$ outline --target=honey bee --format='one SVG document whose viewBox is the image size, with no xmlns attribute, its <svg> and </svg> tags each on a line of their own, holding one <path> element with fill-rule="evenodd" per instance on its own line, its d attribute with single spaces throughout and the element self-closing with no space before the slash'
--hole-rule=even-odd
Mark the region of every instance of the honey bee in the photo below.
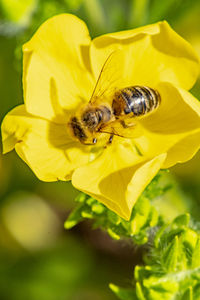
<svg viewBox="0 0 200 300">
<path fill-rule="evenodd" d="M 70 118 L 69 125 L 73 136 L 83 144 L 88 145 L 92 145 L 96 144 L 100 134 L 109 134 L 108 143 L 111 143 L 114 136 L 130 137 L 128 132 L 133 131 L 136 123 L 125 122 L 128 120 L 135 120 L 136 117 L 141 117 L 155 110 L 159 106 L 161 99 L 159 92 L 156 90 L 146 86 L 133 86 L 117 89 L 116 88 L 114 79 L 111 85 L 115 87 L 110 93 L 110 98 L 108 102 L 105 101 L 104 96 L 106 88 L 103 89 L 101 85 L 104 74 L 109 67 L 112 54 L 111 54 L 103 65 L 89 103 L 82 108 L 73 116 Z"/>
</svg>

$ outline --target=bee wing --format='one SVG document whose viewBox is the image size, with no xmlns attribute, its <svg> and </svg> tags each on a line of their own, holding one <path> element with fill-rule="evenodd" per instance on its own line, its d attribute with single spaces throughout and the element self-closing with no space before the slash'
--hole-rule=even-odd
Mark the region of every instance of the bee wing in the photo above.
<svg viewBox="0 0 200 300">
<path fill-rule="evenodd" d="M 90 103 L 93 104 L 98 102 L 107 101 L 109 100 L 110 96 L 112 96 L 117 88 L 118 89 L 122 88 L 123 85 L 122 72 L 121 68 L 123 68 L 123 66 L 119 65 L 119 55 L 121 60 L 122 58 L 122 50 L 117 50 L 115 51 L 114 51 L 109 55 L 104 63 L 100 72 L 94 89 L 92 95 L 90 99 Z"/>
<path fill-rule="evenodd" d="M 120 120 L 116 120 L 106 124 L 100 128 L 99 132 L 106 133 L 107 133 L 111 135 L 115 135 L 121 137 L 128 138 L 132 139 L 142 135 L 142 129 L 141 125 L 137 122 L 132 122 L 134 121 L 130 118 L 128 119 Z"/>
</svg>

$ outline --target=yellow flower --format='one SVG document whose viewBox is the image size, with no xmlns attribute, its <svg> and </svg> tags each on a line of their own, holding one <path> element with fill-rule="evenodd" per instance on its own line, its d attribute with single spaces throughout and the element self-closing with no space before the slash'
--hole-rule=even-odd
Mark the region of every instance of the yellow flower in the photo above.
<svg viewBox="0 0 200 300">
<path fill-rule="evenodd" d="M 3 149 L 5 153 L 15 148 L 16 152 L 31 168 L 42 181 L 72 180 L 72 184 L 78 189 L 96 198 L 125 219 L 129 219 L 133 207 L 138 197 L 160 168 L 167 168 L 179 162 L 184 162 L 190 159 L 197 151 L 200 145 L 200 103 L 187 91 L 192 87 L 198 76 L 199 64 L 198 58 L 189 44 L 171 29 L 167 22 L 162 22 L 136 29 L 104 35 L 91 40 L 86 26 L 83 21 L 70 14 L 63 14 L 50 19 L 43 24 L 28 43 L 23 46 L 24 55 L 23 70 L 24 104 L 13 109 L 5 118 L 2 125 Z M 112 52 L 121 48 L 117 55 L 116 70 L 120 75 L 118 88 L 126 82 L 126 87 L 135 85 L 148 86 L 159 91 L 161 98 L 161 103 L 158 109 L 137 121 L 142 129 L 141 134 L 133 139 L 114 137 L 112 144 L 100 150 L 98 145 L 84 145 L 70 135 L 67 124 L 72 115 L 77 112 L 83 103 L 88 103 L 103 65 Z"/>
</svg>

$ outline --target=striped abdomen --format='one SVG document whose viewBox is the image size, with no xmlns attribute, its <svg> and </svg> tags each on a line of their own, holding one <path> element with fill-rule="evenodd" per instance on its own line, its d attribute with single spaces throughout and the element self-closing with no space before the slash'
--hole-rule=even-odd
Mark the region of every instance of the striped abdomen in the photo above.
<svg viewBox="0 0 200 300">
<path fill-rule="evenodd" d="M 128 87 L 116 92 L 115 96 L 113 100 L 112 105 L 113 112 L 115 116 L 119 116 L 128 114 L 132 113 L 135 116 L 141 116 L 146 114 L 152 111 L 156 108 L 157 108 L 160 102 L 160 97 L 159 93 L 155 90 L 151 88 L 144 86 L 131 86 L 133 87 Z"/>
</svg>

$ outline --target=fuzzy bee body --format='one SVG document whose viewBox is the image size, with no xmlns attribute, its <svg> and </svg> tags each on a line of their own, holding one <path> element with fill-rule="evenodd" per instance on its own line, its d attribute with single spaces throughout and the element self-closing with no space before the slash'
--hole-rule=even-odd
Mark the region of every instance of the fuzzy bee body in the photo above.
<svg viewBox="0 0 200 300">
<path fill-rule="evenodd" d="M 79 117 L 72 117 L 69 123 L 71 129 L 74 137 L 76 137 L 81 143 L 86 144 L 95 144 L 97 141 L 96 137 L 95 137 L 100 130 L 102 125 L 107 123 L 110 122 L 113 117 L 112 111 L 110 107 L 103 105 L 97 106 L 93 106 L 89 104 L 81 113 Z"/>
<path fill-rule="evenodd" d="M 124 120 L 125 118 L 129 118 L 140 117 L 145 115 L 151 112 L 157 108 L 161 100 L 159 93 L 155 90 L 151 88 L 143 86 L 132 86 L 119 90 L 115 93 L 110 105 L 95 105 L 90 103 L 83 109 L 79 115 L 79 117 L 75 116 L 72 117 L 69 124 L 72 131 L 73 136 L 78 139 L 81 143 L 86 144 L 96 144 L 97 140 L 98 133 L 108 133 L 112 137 L 108 140 L 112 141 L 113 135 L 123 136 L 115 132 L 117 131 L 113 127 L 113 123 L 119 122 L 125 129 Z"/>
<path fill-rule="evenodd" d="M 135 85 L 116 90 L 116 86 L 127 81 L 122 77 L 121 79 L 121 69 L 116 65 L 119 55 L 121 56 L 122 52 L 117 50 L 110 53 L 104 63 L 101 69 L 88 104 L 78 110 L 74 117 L 73 115 L 68 125 L 69 125 L 72 135 L 83 144 L 90 144 L 88 145 L 96 144 L 98 139 L 104 138 L 104 134 L 108 134 L 110 135 L 108 144 L 112 142 L 113 136 L 117 136 L 127 138 L 135 138 L 139 130 L 135 129 L 140 127 L 136 119 L 152 112 L 159 106 L 161 99 L 160 94 L 156 90 L 146 86 Z"/>
<path fill-rule="evenodd" d="M 157 108 L 160 102 L 160 97 L 159 93 L 155 90 L 151 88 L 144 86 L 131 86 L 133 87 L 128 87 L 118 91 L 115 93 L 112 105 L 113 114 L 118 118 L 123 115 L 127 115 L 131 114 L 132 116 L 137 117 L 142 116 L 152 111 Z"/>
</svg>

